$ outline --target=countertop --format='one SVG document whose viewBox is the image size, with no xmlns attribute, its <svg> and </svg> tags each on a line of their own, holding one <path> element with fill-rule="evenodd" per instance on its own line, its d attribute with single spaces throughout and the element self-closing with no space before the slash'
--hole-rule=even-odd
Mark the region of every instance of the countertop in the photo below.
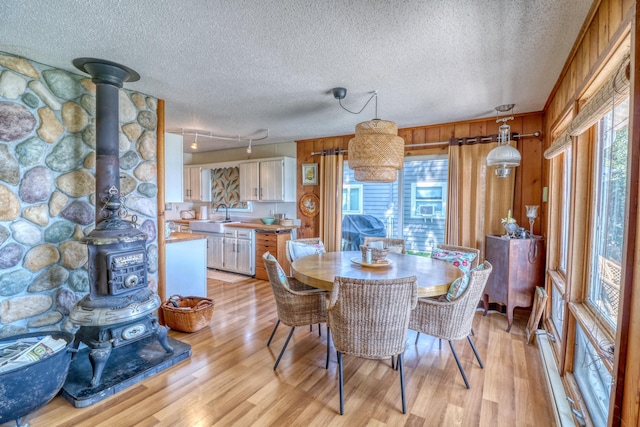
<svg viewBox="0 0 640 427">
<path fill-rule="evenodd" d="M 207 236 L 200 234 L 192 233 L 176 232 L 172 232 L 169 238 L 166 239 L 166 244 L 171 243 L 187 241 L 193 240 L 206 239 Z"/>
<path fill-rule="evenodd" d="M 276 224 L 271 225 L 267 225 L 260 222 L 241 222 L 237 223 L 229 223 L 225 224 L 225 227 L 242 228 L 247 228 L 259 230 L 273 231 L 276 232 L 295 229 L 300 227 L 297 225 L 292 225 L 284 226 Z M 176 219 L 174 220 L 167 220 L 167 222 L 171 221 L 172 222 L 180 224 L 188 224 L 193 221 L 200 221 L 202 220 L 186 219 Z M 172 237 L 175 234 L 189 234 L 187 233 L 172 233 Z"/>
</svg>

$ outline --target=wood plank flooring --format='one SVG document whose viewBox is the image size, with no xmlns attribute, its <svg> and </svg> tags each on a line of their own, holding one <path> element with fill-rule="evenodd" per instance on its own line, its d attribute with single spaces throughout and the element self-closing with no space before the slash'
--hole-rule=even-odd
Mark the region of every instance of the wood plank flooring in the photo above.
<svg viewBox="0 0 640 427">
<path fill-rule="evenodd" d="M 474 322 L 475 342 L 486 368 L 480 368 L 466 340 L 454 343 L 471 385 L 470 391 L 465 387 L 447 343 L 439 351 L 437 339 L 422 334 L 418 346 L 414 345 L 415 332 L 409 331 L 405 356 L 407 415 L 402 414 L 398 373 L 390 368 L 390 361 L 367 360 L 344 356 L 345 415 L 339 415 L 336 354 L 332 347 L 330 369 L 324 370 L 326 351 L 326 330 L 323 325 L 321 338 L 316 326 L 311 334 L 306 327 L 297 328 L 277 371 L 272 369 L 289 329 L 282 324 L 269 348 L 266 343 L 277 318 L 272 292 L 268 281 L 249 279 L 236 283 L 209 280 L 209 295 L 217 301 L 210 327 L 191 334 L 171 331 L 170 336 L 192 345 L 192 358 L 88 408 L 75 408 L 59 396 L 42 409 L 24 418 L 32 427 L 53 426 L 340 426 L 554 426 L 553 416 L 537 347 L 525 344 L 524 329 L 527 319 L 516 316 L 511 333 L 506 333 L 506 316 L 496 313 L 483 317 L 479 311 Z"/>
</svg>

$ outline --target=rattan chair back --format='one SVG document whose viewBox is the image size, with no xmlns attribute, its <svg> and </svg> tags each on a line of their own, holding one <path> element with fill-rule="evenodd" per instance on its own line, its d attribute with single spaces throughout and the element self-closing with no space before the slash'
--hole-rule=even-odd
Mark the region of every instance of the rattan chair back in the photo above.
<svg viewBox="0 0 640 427">
<path fill-rule="evenodd" d="M 475 312 L 493 267 L 485 260 L 483 270 L 474 270 L 469 273 L 469 284 L 463 293 L 457 298 L 449 302 L 425 298 L 420 299 L 416 308 L 412 313 L 409 325 L 410 329 L 439 338 L 451 341 L 465 338 L 470 335 Z"/>
<path fill-rule="evenodd" d="M 381 237 L 365 236 L 363 242 L 364 245 L 368 245 L 368 243 L 372 242 L 383 241 L 383 248 L 394 247 L 401 247 L 401 253 L 404 254 L 406 253 L 406 247 L 405 240 L 401 239 Z"/>
<path fill-rule="evenodd" d="M 365 280 L 336 277 L 333 286 L 328 312 L 328 317 L 335 347 L 340 353 L 373 359 L 389 357 L 400 354 L 404 351 L 408 324 L 410 315 L 417 302 L 417 278 L 413 276 L 409 278 L 388 280 Z"/>
<path fill-rule="evenodd" d="M 285 276 L 284 273 L 276 260 L 271 260 L 269 252 L 266 252 L 263 256 L 264 263 L 274 295 L 277 308 L 278 316 L 281 322 L 289 326 L 301 326 L 322 323 L 326 322 L 326 300 L 325 296 L 326 292 L 318 289 L 300 291 L 295 289 L 307 288 L 304 286 L 299 286 L 299 282 L 294 278 Z"/>
</svg>

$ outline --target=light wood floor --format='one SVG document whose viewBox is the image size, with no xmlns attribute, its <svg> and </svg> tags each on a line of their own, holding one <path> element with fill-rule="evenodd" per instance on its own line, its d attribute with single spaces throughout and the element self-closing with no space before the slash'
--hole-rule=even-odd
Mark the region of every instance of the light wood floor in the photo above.
<svg viewBox="0 0 640 427">
<path fill-rule="evenodd" d="M 297 328 L 277 371 L 271 369 L 289 330 L 282 324 L 269 348 L 265 345 L 277 318 L 270 285 L 264 281 L 250 279 L 236 284 L 209 280 L 209 295 L 217 301 L 211 326 L 192 334 L 170 331 L 171 336 L 192 345 L 192 357 L 105 400 L 87 408 L 76 409 L 59 396 L 46 406 L 24 419 L 33 427 L 66 426 L 281 426 L 551 426 L 554 422 L 537 348 L 524 343 L 526 319 L 516 317 L 511 333 L 505 333 L 506 319 L 502 314 L 494 313 L 484 317 L 478 312 L 474 324 L 475 342 L 485 365 L 484 370 L 479 367 L 466 340 L 457 342 L 456 347 L 471 384 L 471 390 L 466 389 L 446 342 L 438 350 L 438 340 L 422 335 L 418 346 L 414 345 L 415 332 L 410 331 L 405 354 L 405 371 L 408 414 L 402 415 L 398 374 L 390 368 L 390 362 L 367 360 L 345 356 L 345 416 L 339 416 L 336 355 L 333 350 L 329 370 L 325 370 L 326 330 L 319 338 L 316 326 L 311 334 L 308 328 Z"/>
</svg>

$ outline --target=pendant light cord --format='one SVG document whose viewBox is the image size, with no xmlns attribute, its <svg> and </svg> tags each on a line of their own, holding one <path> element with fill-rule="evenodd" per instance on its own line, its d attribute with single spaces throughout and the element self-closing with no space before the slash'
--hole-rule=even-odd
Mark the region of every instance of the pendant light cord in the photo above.
<svg viewBox="0 0 640 427">
<path fill-rule="evenodd" d="M 376 89 L 361 109 L 360 111 L 356 112 L 350 110 L 343 106 L 341 102 L 341 99 L 337 99 L 339 100 L 339 105 L 346 111 L 352 114 L 360 114 L 366 107 L 375 96 L 376 103 L 375 101 L 375 117 L 376 121 L 378 118 L 378 105 L 377 101 L 378 99 L 377 95 L 378 93 Z"/>
</svg>

